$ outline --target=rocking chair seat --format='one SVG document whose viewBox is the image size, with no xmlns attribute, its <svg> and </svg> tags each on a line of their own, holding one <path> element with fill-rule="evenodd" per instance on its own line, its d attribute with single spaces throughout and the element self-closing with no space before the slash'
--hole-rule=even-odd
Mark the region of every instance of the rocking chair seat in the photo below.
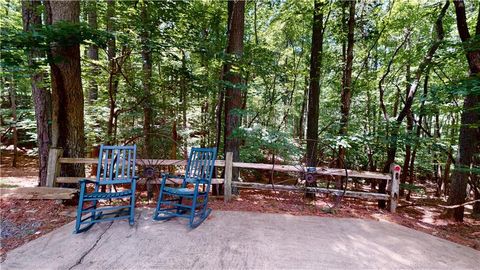
<svg viewBox="0 0 480 270">
<path fill-rule="evenodd" d="M 132 194 L 132 190 L 124 190 L 126 191 L 114 192 L 94 192 L 87 194 L 85 194 L 84 198 L 87 199 L 108 199 L 125 197 L 133 195 Z"/>
<path fill-rule="evenodd" d="M 170 193 L 168 194 L 181 195 L 194 195 L 195 190 L 187 188 L 178 188 L 168 187 L 164 187 L 163 190 L 165 192 Z M 204 192 L 199 191 L 198 194 L 203 194 Z"/>
</svg>

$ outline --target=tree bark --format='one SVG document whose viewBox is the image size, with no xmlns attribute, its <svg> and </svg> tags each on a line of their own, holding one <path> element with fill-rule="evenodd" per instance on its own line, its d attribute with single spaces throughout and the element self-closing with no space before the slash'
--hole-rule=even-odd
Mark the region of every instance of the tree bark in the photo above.
<svg viewBox="0 0 480 270">
<path fill-rule="evenodd" d="M 400 178 L 400 183 L 404 185 L 406 184 L 407 177 L 408 175 L 411 156 L 411 145 L 408 141 L 405 147 L 405 155 L 403 167 L 403 171 Z M 407 114 L 407 133 L 409 136 L 412 132 L 413 128 L 413 114 L 411 109 L 410 109 Z M 411 78 L 410 73 L 410 65 L 408 62 L 407 66 L 406 79 L 406 95 L 408 95 L 408 92 L 410 88 L 410 82 Z M 399 194 L 400 196 L 404 196 L 405 192 L 405 190 L 403 186 L 400 189 Z"/>
<path fill-rule="evenodd" d="M 351 100 L 352 78 L 353 55 L 354 39 L 355 17 L 355 5 L 356 1 L 350 1 L 345 3 L 349 5 L 349 13 L 347 39 L 347 46 L 344 57 L 345 62 L 344 63 L 341 96 L 341 110 L 340 108 L 341 116 L 340 123 L 339 136 L 346 136 L 348 133 L 348 123 L 350 111 Z M 346 150 L 343 146 L 339 146 L 338 158 L 337 163 L 337 168 L 342 168 L 346 166 L 345 159 Z M 343 186 L 343 178 L 338 176 L 336 183 L 336 188 L 339 189 Z"/>
<path fill-rule="evenodd" d="M 224 148 L 225 156 L 227 152 L 233 152 L 233 161 L 239 161 L 239 152 L 240 140 L 232 133 L 239 127 L 241 120 L 238 109 L 240 111 L 242 104 L 242 90 L 243 86 L 240 72 L 238 70 L 244 47 L 243 39 L 244 35 L 244 21 L 245 1 L 240 0 L 236 0 L 228 3 L 231 5 L 231 13 L 229 23 L 229 30 L 227 52 L 229 58 L 226 67 L 225 79 L 228 83 L 225 94 L 225 107 L 224 112 L 225 116 L 224 137 Z M 238 168 L 234 168 L 232 174 L 232 180 L 237 181 L 239 176 L 239 172 Z"/>
<path fill-rule="evenodd" d="M 152 140 L 151 136 L 152 134 L 152 121 L 151 88 L 152 66 L 152 53 L 149 42 L 150 38 L 149 31 L 149 16 L 147 8 L 147 4 L 148 3 L 144 2 L 141 7 L 141 16 L 142 24 L 141 37 L 141 41 L 142 49 L 141 54 L 143 62 L 142 68 L 143 74 L 143 93 L 144 97 L 143 106 L 143 125 L 144 147 L 144 153 L 147 158 L 151 158 Z"/>
<path fill-rule="evenodd" d="M 109 94 L 109 116 L 107 124 L 107 137 L 108 143 L 113 144 L 116 139 L 114 132 L 115 115 L 116 103 L 116 98 L 118 90 L 118 82 L 116 59 L 115 61 L 116 53 L 116 41 L 114 37 L 107 41 L 107 55 L 109 63 L 108 96 Z M 106 23 L 106 30 L 111 33 L 115 31 L 116 27 L 114 22 L 115 12 L 115 7 L 116 3 L 115 0 L 107 0 Z"/>
<path fill-rule="evenodd" d="M 308 79 L 307 75 L 305 75 L 305 79 L 304 96 L 303 94 L 301 109 L 299 115 L 299 121 L 297 133 L 300 140 L 303 140 L 305 134 L 304 133 L 305 112 L 307 106 L 309 89 L 308 88 Z"/>
<path fill-rule="evenodd" d="M 434 171 L 434 178 L 436 185 L 436 191 L 435 195 L 436 197 L 440 197 L 442 192 L 441 193 L 443 183 L 443 179 L 441 173 L 441 167 L 438 155 L 435 150 L 433 155 Z M 440 114 L 437 108 L 437 110 L 435 114 L 435 122 L 434 137 L 435 141 L 439 141 L 441 136 L 440 127 L 440 118 L 439 120 Z"/>
<path fill-rule="evenodd" d="M 461 116 L 461 122 L 459 140 L 459 145 L 458 160 L 455 165 L 455 169 L 453 173 L 449 199 L 448 201 L 449 205 L 456 205 L 464 203 L 467 195 L 466 192 L 467 183 L 470 176 L 469 170 L 474 163 L 475 165 L 474 156 L 480 152 L 480 128 L 477 126 L 480 121 L 480 114 L 478 110 L 480 99 L 472 90 L 464 98 L 463 110 Z M 471 40 L 466 17 L 465 6 L 463 0 L 454 1 L 457 25 L 458 32 L 463 44 L 465 44 L 465 52 L 469 67 L 469 71 L 471 79 L 480 75 L 480 50 L 467 48 L 468 44 Z M 447 210 L 447 215 L 458 221 L 463 221 L 464 213 L 464 206 Z M 479 13 L 476 26 L 476 38 L 480 37 L 480 11 Z"/>
<path fill-rule="evenodd" d="M 97 4 L 95 0 L 87 2 L 88 7 L 87 16 L 89 26 L 93 29 L 98 29 L 97 14 Z M 90 83 L 89 87 L 88 98 L 89 104 L 93 104 L 93 102 L 97 100 L 98 96 L 98 85 L 95 78 L 92 78 L 89 83 Z M 88 49 L 88 57 L 90 60 L 97 61 L 99 60 L 98 46 L 91 44 Z M 94 75 L 98 75 L 99 71 L 98 66 L 92 63 L 91 68 Z"/>
<path fill-rule="evenodd" d="M 18 120 L 17 117 L 17 109 L 16 94 L 13 75 L 10 83 L 9 86 L 9 90 L 10 102 L 12 115 L 13 127 L 12 125 L 13 145 L 13 152 L 12 167 L 16 168 L 17 166 L 18 152 L 18 135 L 17 124 Z"/>
<path fill-rule="evenodd" d="M 307 166 L 312 167 L 316 167 L 317 163 L 318 131 L 319 109 L 320 84 L 321 70 L 323 54 L 323 39 L 324 35 L 323 28 L 323 16 L 324 18 L 323 7 L 324 4 L 316 0 L 314 3 L 314 9 L 312 31 L 312 41 L 310 63 L 310 76 L 308 96 L 307 117 L 307 143 L 306 154 Z M 306 197 L 309 199 L 315 199 L 315 193 L 311 192 L 306 192 Z M 306 186 L 315 187 L 317 186 L 316 181 L 306 182 Z"/>
<path fill-rule="evenodd" d="M 51 120 L 51 94 L 49 89 L 43 85 L 44 83 L 44 79 L 47 75 L 42 71 L 36 68 L 35 59 L 45 57 L 44 53 L 35 48 L 31 48 L 28 55 L 29 67 L 31 70 L 31 79 L 32 95 L 34 104 L 36 125 L 38 155 L 39 175 L 38 186 L 46 186 L 47 168 L 49 149 L 51 131 L 49 123 Z M 22 1 L 22 10 L 23 28 L 25 32 L 30 31 L 42 25 L 42 19 L 39 11 L 41 7 L 41 1 L 29 1 Z"/>
<path fill-rule="evenodd" d="M 51 81 L 52 87 L 52 146 L 63 148 L 64 157 L 84 157 L 85 142 L 84 129 L 84 101 L 81 78 L 80 53 L 80 48 L 79 44 L 68 45 L 57 43 L 52 43 L 50 50 Z M 76 1 L 46 1 L 47 20 L 52 26 L 61 21 L 75 24 L 79 23 L 80 6 L 80 2 Z M 84 176 L 84 166 L 80 164 L 62 166 L 61 175 L 68 176 Z"/>
</svg>

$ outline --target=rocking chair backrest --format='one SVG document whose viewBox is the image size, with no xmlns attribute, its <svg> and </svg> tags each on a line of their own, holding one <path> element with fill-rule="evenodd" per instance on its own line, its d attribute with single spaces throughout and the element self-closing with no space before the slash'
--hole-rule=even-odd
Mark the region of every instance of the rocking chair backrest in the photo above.
<svg viewBox="0 0 480 270">
<path fill-rule="evenodd" d="M 97 181 L 102 181 L 125 180 L 133 179 L 135 175 L 136 153 L 136 145 L 130 146 L 111 146 L 101 145 L 100 150 L 98 163 L 97 170 Z"/>
<path fill-rule="evenodd" d="M 187 178 L 191 178 L 204 179 L 209 181 L 210 184 L 212 176 L 215 161 L 216 157 L 216 148 L 192 148 L 188 161 L 185 175 Z"/>
</svg>

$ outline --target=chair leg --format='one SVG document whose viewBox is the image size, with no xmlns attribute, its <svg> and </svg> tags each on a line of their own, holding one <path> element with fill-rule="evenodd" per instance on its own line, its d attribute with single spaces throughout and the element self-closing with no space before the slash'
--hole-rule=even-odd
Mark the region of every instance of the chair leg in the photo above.
<svg viewBox="0 0 480 270">
<path fill-rule="evenodd" d="M 197 227 L 208 217 L 211 212 L 211 208 L 207 208 L 208 204 L 208 196 L 202 196 L 203 199 L 204 197 L 204 201 L 202 202 L 202 206 L 201 210 L 198 211 L 198 214 L 193 213 L 193 217 L 191 217 L 190 226 L 193 229 Z M 195 220 L 195 216 L 199 216 L 196 218 Z"/>
<path fill-rule="evenodd" d="M 82 216 L 83 202 L 83 192 L 81 195 L 80 193 L 77 209 L 76 223 L 75 228 L 75 233 L 79 233 L 80 232 L 80 228 Z"/>
<path fill-rule="evenodd" d="M 92 220 L 92 222 L 97 218 L 96 213 L 97 206 L 98 200 L 94 200 L 96 201 L 93 201 L 93 210 L 96 210 L 92 212 L 91 222 Z"/>
<path fill-rule="evenodd" d="M 183 209 L 180 208 L 182 207 L 177 207 L 176 212 L 176 214 L 182 214 L 186 211 Z M 182 204 L 183 198 L 184 197 L 179 196 L 177 203 L 180 204 Z"/>
<path fill-rule="evenodd" d="M 195 215 L 195 213 L 196 205 L 198 197 L 198 185 L 195 190 L 194 195 L 192 199 L 191 211 L 190 216 L 190 220 L 189 224 L 191 228 L 194 223 Z"/>
<path fill-rule="evenodd" d="M 164 213 L 167 211 L 161 210 L 161 208 L 164 198 L 164 194 L 163 189 L 162 187 L 160 190 L 160 193 L 157 201 L 157 205 L 155 211 L 154 210 L 153 220 L 159 221 L 163 220 L 167 220 L 173 217 L 174 216 L 169 215 L 163 216 L 160 217 L 159 215 L 161 212 Z"/>
<path fill-rule="evenodd" d="M 134 224 L 134 220 L 135 216 L 134 218 L 135 212 L 134 214 L 135 206 L 135 194 L 133 193 L 130 200 L 131 201 L 130 206 L 130 214 L 129 223 L 132 227 Z"/>
</svg>

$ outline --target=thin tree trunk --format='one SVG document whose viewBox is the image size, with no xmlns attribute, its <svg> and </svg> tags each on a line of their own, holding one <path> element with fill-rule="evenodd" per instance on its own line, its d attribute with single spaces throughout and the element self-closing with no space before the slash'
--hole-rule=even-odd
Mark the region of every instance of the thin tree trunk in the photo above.
<svg viewBox="0 0 480 270">
<path fill-rule="evenodd" d="M 13 125 L 12 127 L 13 141 L 13 152 L 12 167 L 16 168 L 17 166 L 18 152 L 18 139 L 17 120 L 18 122 L 17 115 L 17 108 L 16 95 L 16 91 L 13 76 L 9 85 L 10 99 L 11 108 Z"/>
<path fill-rule="evenodd" d="M 109 143 L 112 144 L 115 142 L 116 138 L 114 131 L 115 116 L 116 104 L 116 99 L 118 86 L 117 67 L 115 60 L 116 54 L 116 42 L 115 38 L 111 38 L 107 43 L 107 55 L 109 63 L 108 95 L 109 97 L 109 117 L 107 123 L 107 138 Z M 116 0 L 107 0 L 106 23 L 106 30 L 111 33 L 115 31 L 116 27 L 114 22 Z"/>
<path fill-rule="evenodd" d="M 186 131 L 188 127 L 187 112 L 187 99 L 188 95 L 187 90 L 186 74 L 187 70 L 186 65 L 186 56 L 184 51 L 182 49 L 182 71 L 180 79 L 180 89 L 182 113 L 182 119 L 183 131 Z M 184 137 L 183 144 L 183 153 L 184 159 L 187 159 L 188 155 L 187 151 L 188 143 L 188 137 Z"/>
<path fill-rule="evenodd" d="M 345 2 L 350 5 L 349 6 L 348 32 L 347 33 L 347 47 L 345 52 L 346 54 L 344 57 L 345 60 L 344 65 L 341 96 L 341 114 L 339 136 L 347 136 L 348 132 L 348 126 L 350 110 L 351 101 L 352 79 L 353 54 L 354 40 L 355 18 L 355 5 L 356 1 Z M 346 166 L 345 159 L 346 151 L 345 147 L 339 146 L 339 150 L 337 163 L 337 167 L 342 168 Z M 343 178 L 338 176 L 336 183 L 336 189 L 341 188 L 343 184 Z"/>
<path fill-rule="evenodd" d="M 419 117 L 416 128 L 415 144 L 413 148 L 413 151 L 411 155 L 411 159 L 409 169 L 409 175 L 408 177 L 410 186 L 413 186 L 415 178 L 415 169 L 414 171 L 415 165 L 415 161 L 417 150 L 420 145 L 419 140 L 420 140 L 421 132 L 421 127 L 422 125 L 425 112 L 424 110 L 426 98 L 428 93 L 429 73 L 430 69 L 428 68 L 425 73 L 425 76 L 423 88 L 422 101 L 421 101 Z M 411 196 L 411 189 L 409 189 L 406 196 L 406 200 L 409 201 Z"/>
<path fill-rule="evenodd" d="M 452 120 L 450 134 L 450 142 L 449 149 L 447 155 L 447 160 L 445 164 L 444 177 L 443 181 L 444 183 L 444 196 L 448 196 L 450 189 L 450 168 L 453 162 L 452 156 L 453 152 L 452 144 L 454 143 L 453 139 L 456 133 L 455 128 L 455 118 L 452 114 Z"/>
<path fill-rule="evenodd" d="M 223 84 L 222 83 L 218 90 L 218 96 L 216 108 L 215 112 L 216 126 L 216 131 L 215 146 L 218 152 L 220 149 L 220 144 L 222 132 L 222 116 L 224 101 L 224 96 L 225 92 L 223 88 Z M 220 79 L 222 79 L 224 73 L 222 68 L 222 71 L 220 75 Z"/>
<path fill-rule="evenodd" d="M 302 140 L 304 137 L 304 122 L 305 118 L 306 110 L 308 99 L 309 94 L 308 79 L 307 75 L 305 75 L 305 81 L 304 94 L 302 100 L 302 104 L 299 117 L 299 123 L 297 133 L 300 140 Z"/>
<path fill-rule="evenodd" d="M 144 97 L 143 106 L 143 125 L 144 147 L 144 153 L 147 158 L 151 158 L 152 142 L 152 116 L 151 93 L 152 62 L 152 54 L 149 42 L 150 39 L 148 27 L 149 29 L 149 15 L 147 9 L 147 2 L 144 2 L 141 6 L 141 12 L 142 28 L 141 37 L 142 49 L 141 53 L 143 62 L 142 68 L 143 74 L 143 93 Z"/>
<path fill-rule="evenodd" d="M 437 155 L 436 150 L 433 156 L 434 170 L 434 177 L 436 185 L 436 191 L 435 195 L 436 197 L 440 197 L 441 195 L 441 191 L 443 183 L 443 179 L 441 175 L 441 166 L 439 162 L 438 153 Z M 439 141 L 441 136 L 440 129 L 440 125 L 439 114 L 438 109 L 435 115 L 435 128 L 434 137 L 436 141 Z"/>
<path fill-rule="evenodd" d="M 49 123 L 51 120 L 51 94 L 49 89 L 44 86 L 44 78 L 47 76 L 44 71 L 37 69 L 34 59 L 43 57 L 46 55 L 35 48 L 32 48 L 28 55 L 29 66 L 32 70 L 31 78 L 32 94 L 35 111 L 36 126 L 39 170 L 39 186 L 46 186 L 47 167 L 49 152 L 50 136 L 51 132 Z M 24 31 L 30 31 L 42 25 L 42 20 L 41 16 L 38 12 L 41 7 L 41 1 L 22 1 L 22 9 L 23 27 Z"/>
<path fill-rule="evenodd" d="M 406 184 L 407 177 L 409 174 L 409 169 L 411 154 L 411 143 L 409 142 L 408 141 L 405 147 L 405 155 L 403 167 L 403 171 L 400 178 L 400 183 L 404 185 Z M 407 117 L 407 135 L 410 136 L 412 132 L 413 128 L 413 114 L 411 110 L 411 108 L 408 112 Z M 406 79 L 407 84 L 406 85 L 406 95 L 408 95 L 408 92 L 410 88 L 410 82 L 411 78 L 410 73 L 410 65 L 408 62 L 407 66 Z M 405 192 L 405 190 L 403 186 L 400 189 L 399 194 L 400 196 L 404 196 Z"/>
<path fill-rule="evenodd" d="M 88 14 L 87 12 L 88 22 L 89 26 L 93 29 L 97 29 L 98 25 L 97 18 L 97 5 L 96 1 L 87 1 L 88 9 Z M 93 104 L 93 102 L 97 100 L 98 96 L 98 85 L 95 78 L 92 78 L 90 81 L 88 97 L 89 104 Z M 88 57 L 90 60 L 97 61 L 99 60 L 98 46 L 91 44 L 88 49 Z M 92 63 L 91 69 L 94 74 L 97 75 L 99 71 L 98 66 Z"/>
</svg>

